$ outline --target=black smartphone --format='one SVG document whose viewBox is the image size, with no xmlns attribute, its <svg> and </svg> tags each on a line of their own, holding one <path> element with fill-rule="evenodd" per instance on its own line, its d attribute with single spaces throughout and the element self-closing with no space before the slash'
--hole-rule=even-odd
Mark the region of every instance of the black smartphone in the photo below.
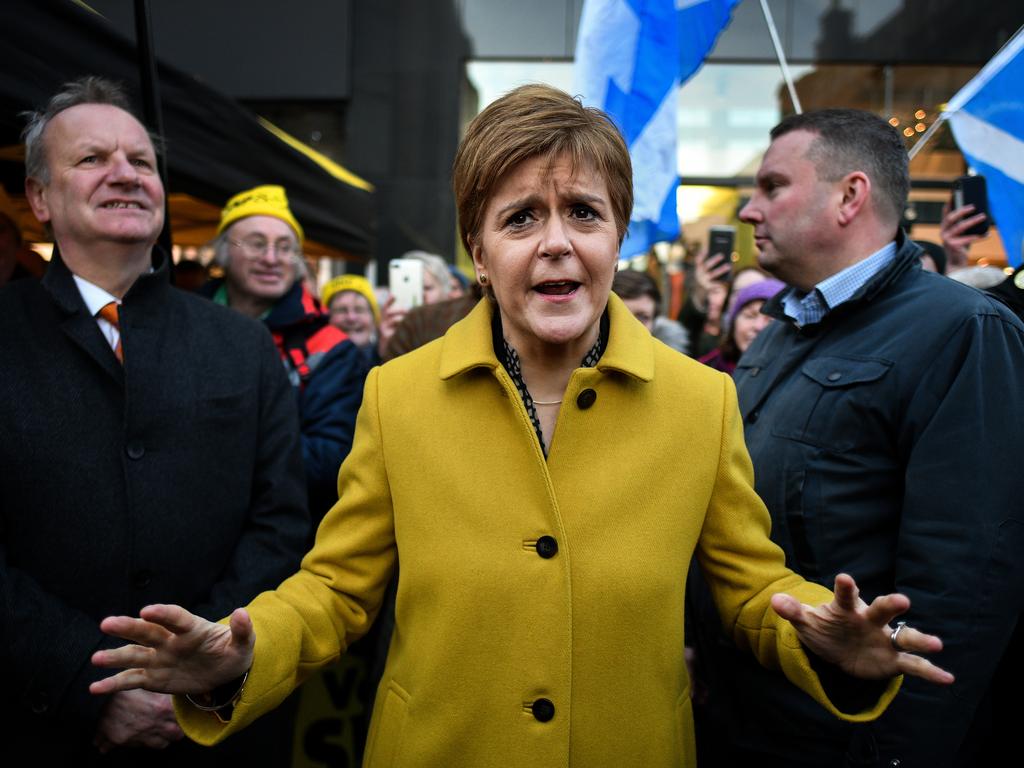
<svg viewBox="0 0 1024 768">
<path fill-rule="evenodd" d="M 723 281 L 731 280 L 732 255 L 735 247 L 735 241 L 736 227 L 729 225 L 716 225 L 709 228 L 708 252 L 709 258 L 716 255 L 724 256 L 724 263 L 730 267 L 730 271 L 716 279 Z"/>
<path fill-rule="evenodd" d="M 967 175 L 954 180 L 952 188 L 952 209 L 955 210 L 969 204 L 974 206 L 974 211 L 971 216 L 981 213 L 986 213 L 986 219 L 967 230 L 963 234 L 976 235 L 984 235 L 989 231 L 990 218 L 987 195 L 987 187 L 985 177 L 981 175 Z"/>
</svg>

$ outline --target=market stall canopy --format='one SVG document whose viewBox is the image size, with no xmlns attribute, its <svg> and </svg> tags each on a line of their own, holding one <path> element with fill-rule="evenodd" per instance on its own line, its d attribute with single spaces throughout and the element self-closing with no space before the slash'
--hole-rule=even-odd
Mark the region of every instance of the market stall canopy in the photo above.
<svg viewBox="0 0 1024 768">
<path fill-rule="evenodd" d="M 172 232 L 176 245 L 199 245 L 212 238 L 222 205 L 236 192 L 262 184 L 280 184 L 286 188 L 293 211 L 307 233 L 307 253 L 363 261 L 372 256 L 374 242 L 372 186 L 340 166 L 183 71 L 157 63 L 166 144 Z M 10 0 L 3 4 L 3 21 L 0 28 L 0 180 L 18 207 L 28 211 L 22 197 L 24 168 L 20 134 L 24 124 L 23 111 L 40 108 L 63 83 L 88 74 L 101 75 L 124 83 L 138 104 L 139 76 L 134 43 L 114 31 L 101 17 L 70 0 Z M 21 220 L 29 238 L 43 237 L 31 214 Z"/>
</svg>

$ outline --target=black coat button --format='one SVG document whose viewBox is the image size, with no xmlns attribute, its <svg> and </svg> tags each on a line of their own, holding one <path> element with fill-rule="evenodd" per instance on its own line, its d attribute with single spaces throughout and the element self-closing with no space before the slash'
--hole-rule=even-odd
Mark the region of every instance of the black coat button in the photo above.
<svg viewBox="0 0 1024 768">
<path fill-rule="evenodd" d="M 747 419 L 746 418 L 747 423 L 752 424 L 756 423 L 759 417 L 759 410 L 755 410 L 748 414 Z"/>
<path fill-rule="evenodd" d="M 550 536 L 545 535 L 538 539 L 536 547 L 537 554 L 544 559 L 548 559 L 554 556 L 558 550 L 558 545 L 556 539 Z"/>
<path fill-rule="evenodd" d="M 134 588 L 141 589 L 148 587 L 152 582 L 152 573 L 147 570 L 140 570 L 134 574 L 132 581 Z"/>
<path fill-rule="evenodd" d="M 577 404 L 580 409 L 588 409 L 595 403 L 597 396 L 596 392 L 592 389 L 587 388 L 581 391 L 577 398 Z"/>
<path fill-rule="evenodd" d="M 531 709 L 533 715 L 538 722 L 547 722 L 554 718 L 555 712 L 554 704 L 548 699 L 544 698 L 539 698 L 533 702 Z"/>
<path fill-rule="evenodd" d="M 143 443 L 137 440 L 132 440 L 126 447 L 126 452 L 129 458 L 133 460 L 139 460 L 145 455 L 145 449 Z"/>
<path fill-rule="evenodd" d="M 48 699 L 45 692 L 40 691 L 32 695 L 30 706 L 31 711 L 36 714 L 45 714 L 48 710 Z"/>
</svg>

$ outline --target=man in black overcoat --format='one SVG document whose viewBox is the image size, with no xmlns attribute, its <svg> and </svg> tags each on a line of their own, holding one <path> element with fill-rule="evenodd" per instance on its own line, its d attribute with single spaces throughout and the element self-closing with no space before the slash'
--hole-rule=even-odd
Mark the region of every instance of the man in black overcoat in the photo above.
<svg viewBox="0 0 1024 768">
<path fill-rule="evenodd" d="M 139 691 L 92 697 L 87 686 L 107 673 L 89 663 L 94 651 L 119 644 L 98 630 L 103 616 L 135 613 L 149 603 L 174 602 L 216 620 L 289 575 L 298 564 L 309 526 L 294 399 L 269 333 L 261 324 L 169 285 L 169 256 L 155 246 L 164 219 L 164 196 L 152 140 L 115 85 L 93 77 L 70 83 L 30 120 L 26 132 L 26 193 L 36 217 L 50 229 L 57 245 L 44 280 L 13 283 L 0 291 L 0 656 L 4 690 L 0 763 L 9 764 L 27 747 L 35 765 L 224 764 L 225 757 L 182 741 L 168 697 Z M 243 740 L 226 748 L 245 752 Z"/>
</svg>

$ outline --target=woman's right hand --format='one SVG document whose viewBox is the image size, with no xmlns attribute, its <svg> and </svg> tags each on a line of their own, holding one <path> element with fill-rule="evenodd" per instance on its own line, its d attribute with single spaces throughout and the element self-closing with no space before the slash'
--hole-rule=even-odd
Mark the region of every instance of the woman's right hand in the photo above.
<svg viewBox="0 0 1024 768">
<path fill-rule="evenodd" d="M 969 262 L 969 251 L 971 244 L 984 238 L 984 235 L 975 235 L 965 234 L 966 230 L 984 221 L 987 217 L 985 213 L 975 213 L 974 205 L 968 204 L 960 208 L 952 209 L 948 200 L 943 207 L 943 216 L 941 224 L 940 235 L 947 258 L 947 272 L 968 266 Z"/>
<path fill-rule="evenodd" d="M 721 254 L 709 255 L 706 249 L 702 249 L 695 258 L 694 267 L 694 284 L 691 294 L 694 306 L 701 311 L 706 313 L 708 308 L 707 299 L 717 284 L 721 284 L 721 279 L 729 274 L 731 268 L 729 256 Z"/>
<path fill-rule="evenodd" d="M 119 668 L 124 671 L 90 684 L 90 693 L 107 694 L 134 688 L 173 694 L 199 694 L 206 693 L 245 674 L 252 664 L 255 641 L 254 627 L 246 610 L 238 609 L 233 612 L 227 625 L 209 622 L 176 605 L 150 605 L 140 610 L 140 618 L 122 616 L 105 618 L 100 625 L 102 631 L 133 643 L 116 649 L 99 651 L 93 654 L 92 664 L 106 668 Z"/>
<path fill-rule="evenodd" d="M 383 359 L 389 341 L 394 334 L 398 326 L 407 314 L 407 310 L 401 307 L 396 305 L 394 296 L 390 296 L 382 308 L 381 320 L 378 330 L 378 353 Z"/>
</svg>

